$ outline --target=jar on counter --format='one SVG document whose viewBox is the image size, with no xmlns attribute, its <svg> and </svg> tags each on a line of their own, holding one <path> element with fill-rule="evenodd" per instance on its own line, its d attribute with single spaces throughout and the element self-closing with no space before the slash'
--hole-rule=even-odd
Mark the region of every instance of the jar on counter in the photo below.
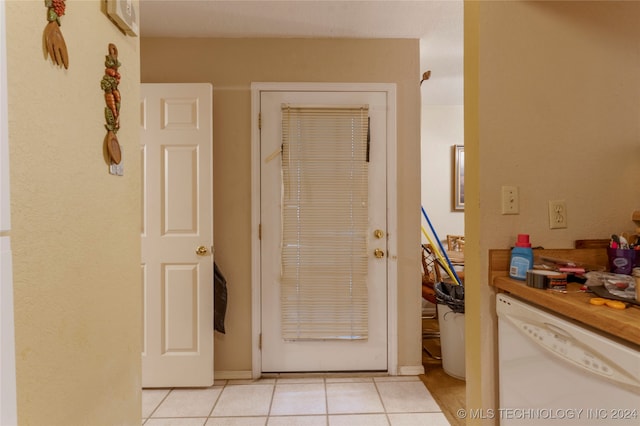
<svg viewBox="0 0 640 426">
<path fill-rule="evenodd" d="M 635 295 L 636 301 L 640 301 L 640 267 L 634 267 L 632 271 L 632 275 L 635 281 Z"/>
</svg>

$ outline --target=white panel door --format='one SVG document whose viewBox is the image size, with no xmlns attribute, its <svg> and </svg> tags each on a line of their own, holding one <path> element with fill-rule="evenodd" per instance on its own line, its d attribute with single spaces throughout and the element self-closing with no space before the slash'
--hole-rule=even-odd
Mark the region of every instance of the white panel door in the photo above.
<svg viewBox="0 0 640 426">
<path fill-rule="evenodd" d="M 388 370 L 387 325 L 387 232 L 386 164 L 387 92 L 312 92 L 262 91 L 260 97 L 261 133 L 261 292 L 262 372 L 331 371 L 358 371 L 371 370 L 384 371 Z M 369 104 L 370 127 L 369 196 L 368 269 L 367 286 L 369 301 L 368 338 L 363 340 L 286 340 L 282 337 L 280 299 L 282 224 L 281 196 L 282 182 L 282 162 L 279 154 L 282 143 L 282 120 L 281 107 L 283 103 L 301 105 L 348 106 Z M 382 258 L 375 258 L 374 249 L 379 249 L 386 255 Z M 382 236 L 376 236 L 375 230 L 382 230 Z"/>
<path fill-rule="evenodd" d="M 141 143 L 143 205 L 141 237 L 142 241 L 142 262 L 141 269 L 144 299 L 144 324 L 142 366 L 142 387 L 177 387 L 210 386 L 213 382 L 213 258 L 212 253 L 213 233 L 212 182 L 212 86 L 208 84 L 142 84 L 141 91 L 142 126 Z"/>
</svg>

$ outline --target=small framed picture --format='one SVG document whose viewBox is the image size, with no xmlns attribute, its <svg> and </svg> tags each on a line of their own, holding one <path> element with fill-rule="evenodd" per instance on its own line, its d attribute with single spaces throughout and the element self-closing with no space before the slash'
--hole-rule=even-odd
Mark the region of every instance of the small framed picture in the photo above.
<svg viewBox="0 0 640 426">
<path fill-rule="evenodd" d="M 464 197 L 464 145 L 454 145 L 453 148 L 453 200 L 453 205 L 452 207 L 453 211 L 464 211 L 465 200 Z"/>
<path fill-rule="evenodd" d="M 137 36 L 139 31 L 138 15 L 136 9 L 135 4 L 133 0 L 106 0 L 107 6 L 107 13 L 112 20 L 117 24 L 117 26 L 127 34 L 133 36 Z"/>
</svg>

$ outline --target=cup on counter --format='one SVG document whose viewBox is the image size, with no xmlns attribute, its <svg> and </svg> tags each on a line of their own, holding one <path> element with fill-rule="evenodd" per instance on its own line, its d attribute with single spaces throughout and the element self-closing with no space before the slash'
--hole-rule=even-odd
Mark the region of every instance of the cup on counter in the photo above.
<svg viewBox="0 0 640 426">
<path fill-rule="evenodd" d="M 618 274 L 622 274 L 631 275 L 632 271 L 636 264 L 636 250 L 630 249 L 611 248 L 607 248 L 609 268 L 610 272 Z"/>
</svg>

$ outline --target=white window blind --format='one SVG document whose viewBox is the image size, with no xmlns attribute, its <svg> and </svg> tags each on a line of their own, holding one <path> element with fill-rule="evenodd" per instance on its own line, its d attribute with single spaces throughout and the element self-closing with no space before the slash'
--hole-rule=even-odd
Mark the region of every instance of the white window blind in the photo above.
<svg viewBox="0 0 640 426">
<path fill-rule="evenodd" d="M 282 282 L 281 286 L 282 332 L 284 340 L 343 339 L 368 339 L 367 249 L 368 209 L 368 106 L 340 107 L 303 106 L 282 105 L 283 124 L 282 169 L 283 176 L 282 199 L 283 228 L 282 233 Z"/>
</svg>

